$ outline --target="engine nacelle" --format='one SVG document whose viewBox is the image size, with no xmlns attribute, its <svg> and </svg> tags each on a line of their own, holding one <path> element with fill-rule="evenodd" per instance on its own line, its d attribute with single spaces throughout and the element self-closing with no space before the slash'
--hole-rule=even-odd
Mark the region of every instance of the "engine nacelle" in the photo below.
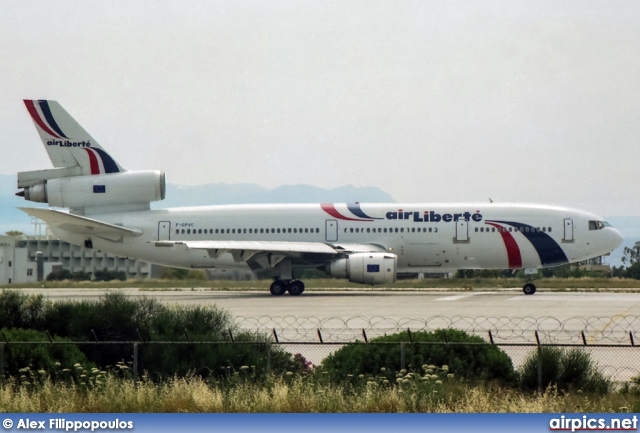
<svg viewBox="0 0 640 433">
<path fill-rule="evenodd" d="M 166 189 L 164 173 L 159 171 L 128 171 L 118 173 L 84 176 L 75 176 L 49 179 L 37 184 L 24 188 L 24 198 L 31 201 L 47 203 L 52 206 L 75 209 L 88 208 L 104 208 L 105 206 L 146 204 L 164 199 Z"/>
<path fill-rule="evenodd" d="M 331 262 L 326 265 L 326 272 L 333 277 L 342 278 L 347 278 L 349 281 L 363 284 L 374 285 L 392 284 L 396 281 L 397 271 L 397 255 L 388 253 L 355 253 Z"/>
</svg>

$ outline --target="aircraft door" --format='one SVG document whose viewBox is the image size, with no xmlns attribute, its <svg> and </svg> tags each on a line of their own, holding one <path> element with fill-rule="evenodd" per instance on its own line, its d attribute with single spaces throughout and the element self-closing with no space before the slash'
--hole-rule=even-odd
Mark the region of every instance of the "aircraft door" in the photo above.
<svg viewBox="0 0 640 433">
<path fill-rule="evenodd" d="M 455 242 L 469 242 L 468 227 L 468 221 L 467 221 L 463 219 L 458 219 L 456 222 L 456 233 Z"/>
<path fill-rule="evenodd" d="M 326 220 L 325 226 L 326 230 L 326 236 L 325 238 L 327 242 L 336 242 L 338 239 L 338 224 L 336 220 Z"/>
<path fill-rule="evenodd" d="M 564 234 L 563 241 L 568 242 L 573 242 L 574 240 L 574 229 L 573 220 L 569 218 L 565 219 L 564 220 Z"/>
<path fill-rule="evenodd" d="M 171 222 L 169 221 L 160 221 L 158 224 L 158 241 L 170 240 L 170 236 Z"/>
</svg>

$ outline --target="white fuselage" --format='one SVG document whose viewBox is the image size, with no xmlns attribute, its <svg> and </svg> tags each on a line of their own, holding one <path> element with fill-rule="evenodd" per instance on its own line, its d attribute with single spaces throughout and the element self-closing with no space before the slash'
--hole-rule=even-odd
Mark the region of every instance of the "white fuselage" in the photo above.
<svg viewBox="0 0 640 433">
<path fill-rule="evenodd" d="M 272 241 L 325 243 L 333 246 L 367 244 L 398 256 L 398 272 L 435 272 L 459 269 L 533 269 L 577 262 L 609 253 L 621 243 L 621 236 L 616 230 L 603 224 L 603 218 L 587 212 L 561 207 L 533 205 L 472 203 L 454 204 L 361 204 L 231 205 L 139 211 L 90 215 L 93 219 L 140 230 L 142 235 L 115 241 L 92 237 L 93 248 L 119 255 L 168 266 L 190 268 L 248 268 L 245 261 L 235 260 L 231 253 L 211 255 L 205 251 L 188 249 L 182 245 L 156 246 L 155 241 Z M 62 239 L 81 245 L 87 240 L 87 234 L 75 234 L 53 226 L 54 233 Z"/>
</svg>

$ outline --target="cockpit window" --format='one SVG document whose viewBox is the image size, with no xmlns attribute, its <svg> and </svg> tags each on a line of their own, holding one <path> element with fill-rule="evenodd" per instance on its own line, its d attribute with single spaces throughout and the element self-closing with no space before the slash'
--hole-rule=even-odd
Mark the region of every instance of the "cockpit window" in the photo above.
<svg viewBox="0 0 640 433">
<path fill-rule="evenodd" d="M 608 222 L 604 221 L 589 221 L 589 230 L 600 230 L 606 227 L 611 227 L 611 226 Z"/>
</svg>

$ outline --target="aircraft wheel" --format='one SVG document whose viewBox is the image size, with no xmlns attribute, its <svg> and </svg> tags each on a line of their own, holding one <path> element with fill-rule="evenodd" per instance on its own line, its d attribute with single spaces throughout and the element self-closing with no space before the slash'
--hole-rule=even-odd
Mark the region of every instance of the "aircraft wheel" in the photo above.
<svg viewBox="0 0 640 433">
<path fill-rule="evenodd" d="M 305 288 L 304 282 L 297 280 L 290 282 L 288 289 L 290 295 L 297 296 L 303 293 Z"/>
<path fill-rule="evenodd" d="M 272 295 L 276 296 L 280 296 L 284 294 L 287 290 L 285 283 L 280 280 L 276 280 L 271 284 L 270 289 L 270 291 Z"/>
<path fill-rule="evenodd" d="M 524 285 L 523 290 L 524 294 L 527 295 L 532 295 L 536 293 L 536 286 L 532 283 L 528 283 Z"/>
</svg>

